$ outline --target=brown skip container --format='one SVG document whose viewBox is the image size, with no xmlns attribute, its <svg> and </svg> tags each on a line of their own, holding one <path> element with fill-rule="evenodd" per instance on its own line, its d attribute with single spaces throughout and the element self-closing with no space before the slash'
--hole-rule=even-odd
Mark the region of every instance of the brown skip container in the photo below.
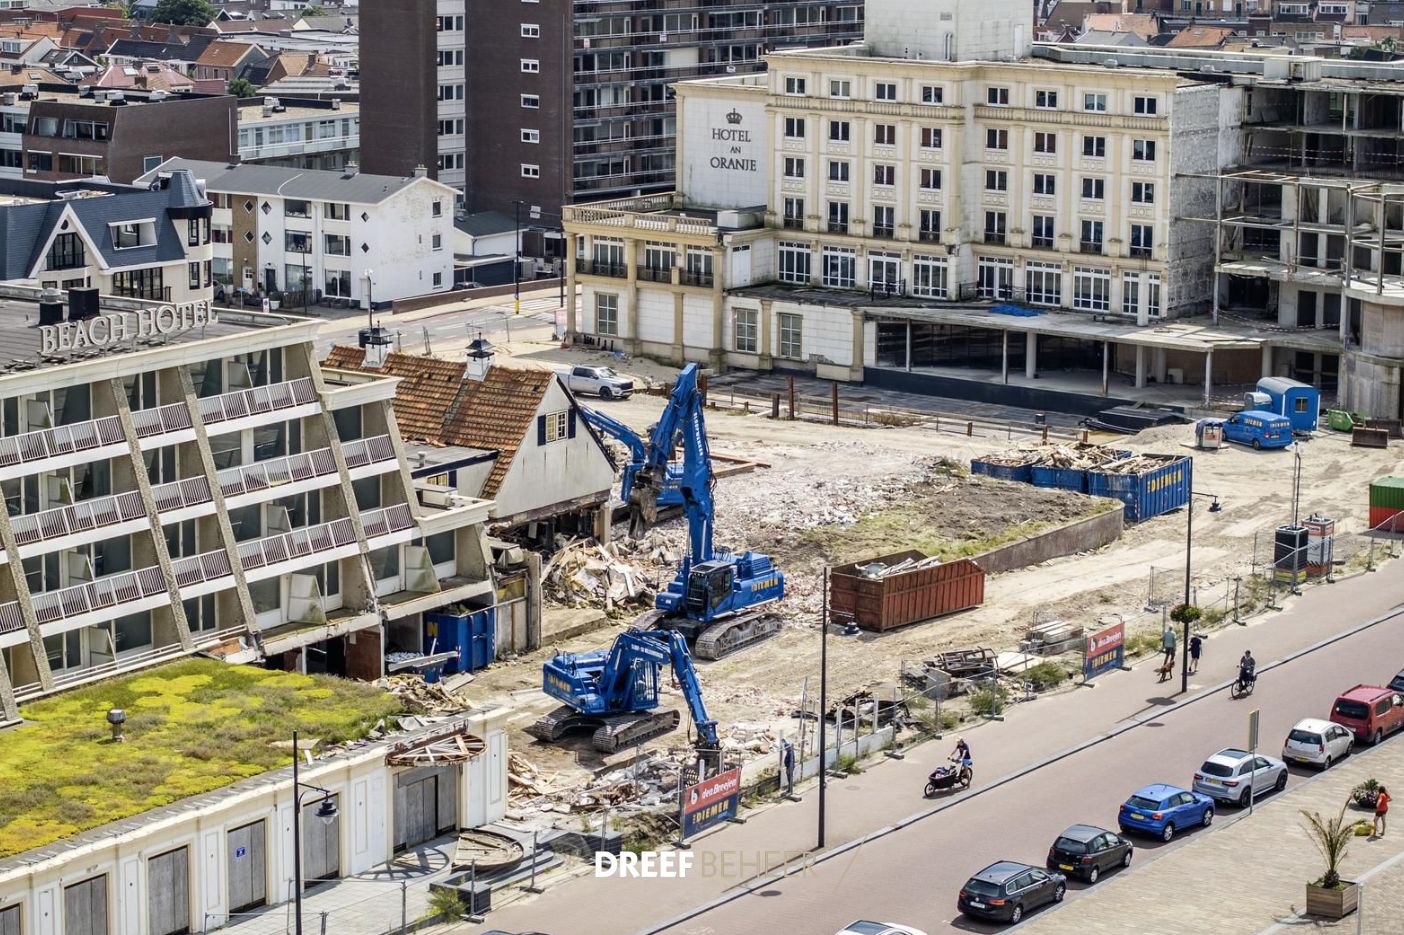
<svg viewBox="0 0 1404 935">
<path fill-rule="evenodd" d="M 837 621 L 852 621 L 863 630 L 880 632 L 978 606 L 984 601 L 985 572 L 971 559 L 960 559 L 879 579 L 864 577 L 858 569 L 874 562 L 893 565 L 908 559 L 920 560 L 928 557 L 920 551 L 909 550 L 836 567 L 830 571 L 830 616 Z"/>
</svg>

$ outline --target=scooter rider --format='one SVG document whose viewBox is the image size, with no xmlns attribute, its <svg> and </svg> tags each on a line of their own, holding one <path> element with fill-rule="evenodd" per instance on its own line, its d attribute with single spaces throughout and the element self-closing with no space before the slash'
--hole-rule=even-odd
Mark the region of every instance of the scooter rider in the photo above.
<svg viewBox="0 0 1404 935">
<path fill-rule="evenodd" d="M 1239 675 L 1238 682 L 1241 688 L 1246 688 L 1255 681 L 1255 676 L 1256 662 L 1250 651 L 1246 651 L 1240 659 L 1239 668 Z"/>
</svg>

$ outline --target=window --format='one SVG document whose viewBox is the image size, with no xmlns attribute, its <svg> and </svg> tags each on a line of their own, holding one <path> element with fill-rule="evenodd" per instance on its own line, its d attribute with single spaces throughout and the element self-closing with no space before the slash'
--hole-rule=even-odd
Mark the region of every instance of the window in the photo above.
<svg viewBox="0 0 1404 935">
<path fill-rule="evenodd" d="M 1074 267 L 1074 286 L 1073 307 L 1078 310 L 1093 311 L 1108 311 L 1110 306 L 1110 275 L 1108 270 L 1096 268 Z"/>
<path fill-rule="evenodd" d="M 143 173 L 151 172 L 158 168 L 164 161 L 164 155 L 151 155 L 143 157 Z"/>
<path fill-rule="evenodd" d="M 1157 99 L 1153 97 L 1138 96 L 1134 98 L 1133 105 L 1134 113 L 1138 115 L 1157 115 Z"/>
<path fill-rule="evenodd" d="M 896 166 L 888 164 L 874 164 L 873 169 L 873 184 L 879 186 L 891 186 L 895 185 L 895 176 Z"/>
<path fill-rule="evenodd" d="M 1106 142 L 1105 137 L 1097 136 L 1084 136 L 1082 153 L 1084 157 L 1099 158 L 1105 158 L 1105 146 Z"/>
<path fill-rule="evenodd" d="M 537 24 L 523 23 L 520 26 L 520 35 L 524 38 L 540 38 L 540 26 Z"/>
<path fill-rule="evenodd" d="M 784 177 L 800 179 L 804 177 L 805 171 L 805 160 L 800 157 L 786 157 L 784 160 L 784 167 L 783 169 Z"/>
<path fill-rule="evenodd" d="M 1081 180 L 1081 196 L 1083 199 L 1104 200 L 1105 184 L 1105 180 L 1101 178 L 1083 177 Z"/>
<path fill-rule="evenodd" d="M 802 359 L 802 319 L 799 314 L 789 313 L 779 313 L 777 317 L 779 334 L 778 356 L 791 359 Z"/>
<path fill-rule="evenodd" d="M 754 309 L 735 309 L 734 313 L 733 334 L 733 345 L 736 352 L 753 353 L 758 352 L 758 311 Z"/>
<path fill-rule="evenodd" d="M 520 128 L 520 143 L 537 144 L 540 142 L 540 131 L 535 129 Z"/>
<path fill-rule="evenodd" d="M 431 238 L 431 249 L 434 251 L 438 251 L 442 250 L 442 234 L 434 233 Z"/>
<path fill-rule="evenodd" d="M 993 150 L 1006 150 L 1008 147 L 1008 130 L 991 128 L 987 129 L 986 140 L 986 148 Z"/>
<path fill-rule="evenodd" d="M 939 242 L 941 234 L 941 214 L 938 210 L 922 209 L 919 214 L 919 240 L 930 242 Z"/>
<path fill-rule="evenodd" d="M 188 285 L 190 289 L 199 289 L 201 281 L 201 264 L 198 262 L 187 262 L 188 272 Z"/>
<path fill-rule="evenodd" d="M 901 273 L 901 261 L 900 254 L 880 252 L 869 252 L 869 260 L 868 283 L 870 290 L 887 294 L 899 294 L 902 288 Z"/>
<path fill-rule="evenodd" d="M 113 276 L 113 293 L 120 296 L 160 300 L 166 300 L 163 272 L 159 267 L 116 272 Z"/>
<path fill-rule="evenodd" d="M 943 103 L 943 88 L 939 86 L 926 85 L 921 87 L 921 102 L 925 104 L 938 105 Z"/>
<path fill-rule="evenodd" d="M 896 145 L 896 129 L 895 125 L 887 124 L 876 124 L 874 127 L 874 141 L 875 145 L 884 145 L 889 146 Z"/>
<path fill-rule="evenodd" d="M 539 165 L 531 164 L 521 164 L 520 169 L 521 178 L 540 178 L 540 169 Z"/>
<path fill-rule="evenodd" d="M 285 251 L 306 254 L 312 253 L 312 236 L 309 232 L 295 231 L 285 231 Z"/>
<path fill-rule="evenodd" d="M 848 142 L 850 139 L 850 124 L 845 121 L 829 121 L 829 140 L 835 142 Z"/>
<path fill-rule="evenodd" d="M 1101 254 L 1103 247 L 1103 221 L 1083 220 L 1081 224 L 1080 252 Z"/>
<path fill-rule="evenodd" d="M 345 221 L 349 219 L 349 205 L 344 203 L 327 203 L 325 206 L 325 216 L 327 220 L 341 221 Z"/>
<path fill-rule="evenodd" d="M 155 241 L 155 224 L 153 220 L 138 221 L 110 224 L 109 229 L 115 249 L 127 249 L 136 247 L 153 245 Z"/>
<path fill-rule="evenodd" d="M 187 246 L 197 246 L 209 241 L 210 222 L 208 218 L 188 218 L 187 223 Z"/>
<path fill-rule="evenodd" d="M 919 187 L 924 190 L 939 190 L 942 186 L 942 170 L 938 169 L 922 168 L 919 174 Z"/>
<path fill-rule="evenodd" d="M 1154 184 L 1147 182 L 1132 182 L 1131 187 L 1131 199 L 1132 203 L 1143 204 L 1154 204 Z"/>
<path fill-rule="evenodd" d="M 1133 141 L 1133 146 L 1132 159 L 1139 161 L 1154 161 L 1156 157 L 1156 143 L 1152 140 L 1144 140 L 1138 139 Z"/>
<path fill-rule="evenodd" d="M 1036 248 L 1051 249 L 1054 245 L 1055 229 L 1054 216 L 1048 215 L 1032 215 L 1032 236 L 1031 245 Z"/>
<path fill-rule="evenodd" d="M 874 96 L 876 100 L 883 101 L 897 101 L 897 84 L 890 82 L 876 82 L 874 90 Z"/>
<path fill-rule="evenodd" d="M 46 270 L 62 270 L 80 268 L 86 266 L 84 246 L 78 234 L 74 233 L 60 233 L 55 237 L 47 255 Z"/>
<path fill-rule="evenodd" d="M 1084 110 L 1091 112 L 1107 112 L 1107 96 L 1103 93 L 1086 93 L 1084 96 Z"/>
<path fill-rule="evenodd" d="M 855 281 L 856 251 L 851 248 L 824 247 L 822 254 L 822 284 L 827 287 L 840 288 L 853 288 Z"/>
<path fill-rule="evenodd" d="M 873 208 L 874 213 L 872 236 L 889 238 L 895 235 L 895 208 L 891 206 L 884 206 L 878 205 Z"/>
<path fill-rule="evenodd" d="M 1133 273 L 1124 273 L 1122 289 L 1122 310 L 1123 314 L 1135 316 L 1139 314 L 1139 301 L 1140 285 L 1139 274 Z"/>
<path fill-rule="evenodd" d="M 1034 135 L 1034 152 L 1044 154 L 1055 154 L 1057 150 L 1057 133 L 1037 132 Z"/>
<path fill-rule="evenodd" d="M 351 241 L 348 236 L 333 234 L 324 234 L 324 254 L 332 256 L 351 256 Z"/>
<path fill-rule="evenodd" d="M 1006 87 L 992 87 L 987 87 L 987 104 L 997 106 L 1007 106 L 1009 101 L 1009 89 Z"/>
<path fill-rule="evenodd" d="M 851 95 L 851 82 L 846 79 L 831 79 L 829 83 L 829 96 L 835 98 L 849 98 Z"/>
<path fill-rule="evenodd" d="M 538 443 L 549 443 L 567 439 L 570 435 L 573 427 L 573 413 L 569 410 L 555 411 L 538 417 Z"/>
<path fill-rule="evenodd" d="M 987 211 L 985 214 L 984 243 L 1003 244 L 1006 240 L 1006 216 L 1004 212 L 998 211 Z"/>
<path fill-rule="evenodd" d="M 830 201 L 828 205 L 828 229 L 830 233 L 841 233 L 846 234 L 848 230 L 849 214 L 849 203 Z"/>
<path fill-rule="evenodd" d="M 796 95 L 803 96 L 806 92 L 806 81 L 805 77 L 791 76 L 784 77 L 784 93 L 788 95 Z"/>
<path fill-rule="evenodd" d="M 792 117 L 786 117 L 784 121 L 784 137 L 791 139 L 803 139 L 806 134 L 806 122 L 804 118 Z"/>
<path fill-rule="evenodd" d="M 783 204 L 783 227 L 790 229 L 802 229 L 805 213 L 805 203 L 803 198 L 786 197 Z"/>
<path fill-rule="evenodd" d="M 984 299 L 1000 299 L 1007 298 L 1012 294 L 1013 268 L 1012 260 L 1000 258 L 981 257 L 978 262 L 977 273 L 978 294 Z"/>
<path fill-rule="evenodd" d="M 540 105 L 540 96 L 536 94 L 520 94 L 520 107 L 530 109 L 539 109 Z"/>
<path fill-rule="evenodd" d="M 940 149 L 942 146 L 942 132 L 941 128 L 924 127 L 921 130 L 921 148 L 930 149 Z"/>
<path fill-rule="evenodd" d="M 811 277 L 811 250 L 806 244 L 781 241 L 779 245 L 779 279 L 783 282 L 798 284 L 809 284 Z"/>
<path fill-rule="evenodd" d="M 1130 228 L 1130 245 L 1129 256 L 1134 257 L 1151 257 L 1153 252 L 1153 229 L 1152 225 L 1132 224 Z"/>
<path fill-rule="evenodd" d="M 948 267 L 946 258 L 922 255 L 915 255 L 913 259 L 912 293 L 918 296 L 941 299 L 947 298 L 948 288 Z"/>
<path fill-rule="evenodd" d="M 1026 288 L 1027 298 L 1030 303 L 1055 307 L 1061 305 L 1061 282 L 1062 272 L 1061 263 L 1027 262 L 1026 267 Z"/>
<path fill-rule="evenodd" d="M 1035 93 L 1035 107 L 1041 109 L 1057 109 L 1058 105 L 1058 92 L 1055 90 L 1037 90 Z"/>
<path fill-rule="evenodd" d="M 828 163 L 828 179 L 832 182 L 836 182 L 845 183 L 849 181 L 849 162 L 841 160 L 830 160 Z"/>
<path fill-rule="evenodd" d="M 614 294 L 596 293 L 595 300 L 595 317 L 596 333 L 603 335 L 615 336 L 619 335 L 619 296 Z"/>
<path fill-rule="evenodd" d="M 1006 170 L 986 170 L 985 177 L 985 190 L 990 191 L 1007 191 L 1008 184 L 1007 183 L 1008 175 Z"/>
<path fill-rule="evenodd" d="M 1046 195 L 1051 196 L 1056 194 L 1056 187 L 1055 176 L 1051 174 L 1035 173 L 1033 177 L 1032 193 L 1036 195 Z"/>
<path fill-rule="evenodd" d="M 540 72 L 540 62 L 536 59 L 528 59 L 524 58 L 520 60 L 520 70 L 522 73 L 535 74 Z"/>
</svg>

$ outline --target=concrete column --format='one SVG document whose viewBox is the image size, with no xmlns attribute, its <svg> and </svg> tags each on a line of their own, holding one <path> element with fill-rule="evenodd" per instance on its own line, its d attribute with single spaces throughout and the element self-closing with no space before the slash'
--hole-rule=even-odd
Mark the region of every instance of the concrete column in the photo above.
<svg viewBox="0 0 1404 935">
<path fill-rule="evenodd" d="M 0 720 L 7 722 L 18 720 L 19 714 L 11 680 L 2 654 L 0 654 Z"/>
<path fill-rule="evenodd" d="M 1002 382 L 1007 385 L 1009 381 L 1009 333 L 1007 329 L 1002 331 Z"/>
<path fill-rule="evenodd" d="M 1135 345 L 1135 387 L 1139 389 L 1146 387 L 1147 377 L 1147 348 L 1142 345 Z"/>
<path fill-rule="evenodd" d="M 1102 373 L 1101 394 L 1105 397 L 1109 396 L 1109 379 L 1110 353 L 1111 341 L 1104 341 L 1102 351 Z"/>
<path fill-rule="evenodd" d="M 32 658 L 41 688 L 46 691 L 53 689 L 53 681 L 42 636 L 23 568 L 18 545 L 6 511 L 0 511 L 0 541 L 10 559 L 4 566 L 11 578 L 15 595 L 25 626 Z"/>
<path fill-rule="evenodd" d="M 566 279 L 565 338 L 573 342 L 579 333 L 576 291 L 576 277 L 577 235 L 567 232 L 565 245 L 564 272 Z"/>
<path fill-rule="evenodd" d="M 675 290 L 673 294 L 673 351 L 677 365 L 682 366 L 685 361 L 684 332 L 684 296 L 680 290 Z"/>
<path fill-rule="evenodd" d="M 1212 348 L 1206 351 L 1205 357 L 1204 392 L 1204 403 L 1206 407 L 1209 405 L 1212 391 L 1212 374 L 1213 352 Z"/>
<path fill-rule="evenodd" d="M 1037 371 L 1037 352 L 1038 334 L 1029 331 L 1026 336 L 1025 378 L 1030 379 L 1034 379 Z"/>
<path fill-rule="evenodd" d="M 626 283 L 624 291 L 627 298 L 628 309 L 632 317 L 631 324 L 627 326 L 621 321 L 620 338 L 625 340 L 631 353 L 636 354 L 642 353 L 639 335 L 639 292 L 637 279 L 638 249 L 638 240 L 626 239 L 624 243 L 624 259 L 626 266 Z"/>
<path fill-rule="evenodd" d="M 526 651 L 531 651 L 540 647 L 542 638 L 542 625 L 543 613 L 541 580 L 542 566 L 540 554 L 532 551 L 527 551 L 527 572 L 525 593 L 526 607 Z M 602 510 L 607 513 L 610 505 L 606 503 Z"/>
<path fill-rule="evenodd" d="M 773 319 L 774 315 L 772 299 L 761 299 L 758 317 L 758 335 L 759 367 L 766 370 L 773 369 Z"/>
<path fill-rule="evenodd" d="M 1152 352 L 1152 373 L 1158 383 L 1164 384 L 1167 376 L 1168 364 L 1167 354 L 1165 348 L 1155 348 Z"/>
<path fill-rule="evenodd" d="M 905 324 L 905 368 L 906 372 L 910 373 L 912 368 L 912 324 L 909 319 Z M 1006 343 L 1007 341 L 1007 332 L 1006 334 Z"/>
<path fill-rule="evenodd" d="M 856 382 L 863 380 L 865 355 L 864 340 L 864 317 L 861 310 L 856 309 L 852 311 L 852 358 L 849 369 L 850 379 Z"/>
<path fill-rule="evenodd" d="M 727 254 L 723 247 L 713 247 L 712 322 L 712 345 L 710 349 L 711 366 L 719 373 L 723 369 L 724 355 L 724 312 L 725 308 L 724 275 L 727 271 Z"/>
<path fill-rule="evenodd" d="M 1265 342 L 1261 350 L 1261 377 L 1270 377 L 1274 375 L 1274 348 Z"/>
</svg>

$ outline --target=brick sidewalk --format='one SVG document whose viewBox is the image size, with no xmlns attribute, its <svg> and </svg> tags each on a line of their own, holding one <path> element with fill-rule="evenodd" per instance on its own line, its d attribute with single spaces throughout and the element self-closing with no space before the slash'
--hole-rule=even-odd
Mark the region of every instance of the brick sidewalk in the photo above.
<svg viewBox="0 0 1404 935">
<path fill-rule="evenodd" d="M 1252 815 L 1224 827 L 1192 832 L 1192 840 L 1151 863 L 1114 876 L 1058 910 L 1029 920 L 1019 931 L 1028 935 L 1257 935 L 1317 926 L 1355 933 L 1358 920 L 1353 916 L 1336 925 L 1295 918 L 1305 903 L 1305 882 L 1320 875 L 1323 863 L 1302 826 L 1301 809 L 1334 815 L 1355 784 L 1373 776 L 1388 786 L 1404 786 L 1404 741 L 1397 740 L 1360 752 L 1320 776 L 1298 784 L 1281 795 L 1260 800 Z M 1395 829 L 1385 838 L 1354 838 L 1343 868 L 1343 878 L 1366 880 L 1361 932 L 1371 935 L 1404 934 L 1404 830 Z M 1365 819 L 1366 812 L 1350 809 L 1348 815 Z"/>
</svg>

